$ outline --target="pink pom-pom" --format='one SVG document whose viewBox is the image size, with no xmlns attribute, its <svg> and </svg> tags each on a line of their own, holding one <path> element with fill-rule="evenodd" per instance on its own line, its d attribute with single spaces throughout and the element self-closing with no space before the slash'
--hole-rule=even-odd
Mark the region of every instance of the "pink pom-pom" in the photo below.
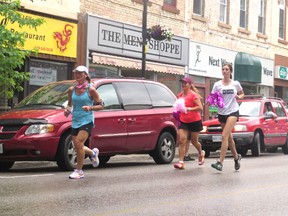
<svg viewBox="0 0 288 216">
<path fill-rule="evenodd" d="M 185 99 L 183 98 L 179 98 L 179 100 L 178 98 L 173 106 L 175 110 L 183 113 L 186 113 L 187 111 L 185 104 Z"/>
</svg>

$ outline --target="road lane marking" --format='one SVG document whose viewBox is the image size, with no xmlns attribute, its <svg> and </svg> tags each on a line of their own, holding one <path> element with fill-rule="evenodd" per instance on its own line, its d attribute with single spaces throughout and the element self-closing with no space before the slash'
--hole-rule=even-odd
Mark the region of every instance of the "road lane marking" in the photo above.
<svg viewBox="0 0 288 216">
<path fill-rule="evenodd" d="M 39 175 L 28 175 L 14 176 L 0 176 L 0 179 L 9 179 L 22 178 L 37 177 L 45 177 L 55 175 L 53 174 L 41 174 Z"/>
</svg>

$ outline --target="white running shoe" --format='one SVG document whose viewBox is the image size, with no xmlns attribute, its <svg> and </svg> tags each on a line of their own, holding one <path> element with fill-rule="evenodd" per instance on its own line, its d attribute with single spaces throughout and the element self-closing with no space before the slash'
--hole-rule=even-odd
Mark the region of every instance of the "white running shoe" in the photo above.
<svg viewBox="0 0 288 216">
<path fill-rule="evenodd" d="M 69 175 L 69 179 L 80 179 L 84 178 L 84 174 L 82 170 L 77 170 L 75 169 L 72 174 Z"/>
<path fill-rule="evenodd" d="M 91 163 L 92 161 L 92 165 L 94 168 L 98 167 L 100 162 L 99 161 L 99 157 L 98 159 L 99 152 L 98 148 L 94 148 L 92 151 L 94 152 L 93 156 L 90 157 Z"/>
</svg>

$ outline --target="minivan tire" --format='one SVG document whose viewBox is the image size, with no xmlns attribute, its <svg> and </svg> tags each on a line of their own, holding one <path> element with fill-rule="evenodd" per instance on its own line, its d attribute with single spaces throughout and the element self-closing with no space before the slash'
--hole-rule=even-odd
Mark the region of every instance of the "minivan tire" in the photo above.
<svg viewBox="0 0 288 216">
<path fill-rule="evenodd" d="M 71 171 L 76 168 L 77 162 L 77 156 L 76 151 L 74 148 L 74 144 L 72 141 L 72 137 L 70 134 L 66 134 L 61 138 L 58 149 L 56 161 L 57 161 L 57 165 L 59 166 L 61 170 L 66 171 Z"/>
<path fill-rule="evenodd" d="M 154 150 L 151 155 L 156 163 L 159 164 L 168 164 L 172 162 L 175 156 L 175 152 L 176 146 L 175 141 L 172 135 L 168 132 L 165 132 L 161 134 L 157 142 L 157 144 Z"/>
<path fill-rule="evenodd" d="M 0 161 L 0 171 L 7 171 L 14 165 L 15 161 Z"/>
</svg>

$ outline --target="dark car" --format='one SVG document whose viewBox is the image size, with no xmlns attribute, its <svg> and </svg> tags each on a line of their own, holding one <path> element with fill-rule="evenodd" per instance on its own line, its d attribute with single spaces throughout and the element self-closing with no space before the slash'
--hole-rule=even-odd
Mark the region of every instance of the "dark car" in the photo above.
<svg viewBox="0 0 288 216">
<path fill-rule="evenodd" d="M 259 156 L 261 151 L 276 152 L 278 147 L 282 147 L 283 153 L 288 155 L 288 139 L 287 135 L 288 129 L 288 119 L 283 100 L 276 98 L 267 98 L 260 96 L 246 96 L 243 100 L 239 100 L 239 120 L 235 125 L 232 131 L 237 150 L 242 156 L 246 155 L 248 150 L 251 149 L 252 156 Z M 221 148 L 222 135 L 221 137 L 222 130 L 221 126 L 217 118 L 209 120 L 203 122 L 204 128 L 200 134 L 199 139 L 202 144 L 202 148 L 206 151 L 206 157 L 209 157 L 210 151 L 215 151 Z"/>
<path fill-rule="evenodd" d="M 175 95 L 165 86 L 157 82 L 140 79 L 103 78 L 91 80 L 105 104 L 104 110 L 95 112 L 95 127 L 92 131 L 91 138 L 84 144 L 92 148 L 97 147 L 100 151 L 99 159 L 102 166 L 109 161 L 110 157 L 119 154 L 148 154 L 153 157 L 154 161 L 159 164 L 164 164 L 171 163 L 174 158 L 177 138 L 177 129 L 175 120 L 172 115 L 173 105 L 176 99 Z M 67 92 L 70 86 L 76 85 L 75 81 L 63 81 L 61 82 L 51 83 L 38 89 L 15 106 L 11 111 L 0 114 L 0 170 L 7 170 L 11 168 L 15 161 L 36 160 L 41 160 L 56 161 L 59 167 L 63 170 L 72 170 L 76 165 L 76 154 L 70 133 L 71 129 L 71 114 L 67 119 L 64 115 L 63 111 L 67 104 Z"/>
</svg>

